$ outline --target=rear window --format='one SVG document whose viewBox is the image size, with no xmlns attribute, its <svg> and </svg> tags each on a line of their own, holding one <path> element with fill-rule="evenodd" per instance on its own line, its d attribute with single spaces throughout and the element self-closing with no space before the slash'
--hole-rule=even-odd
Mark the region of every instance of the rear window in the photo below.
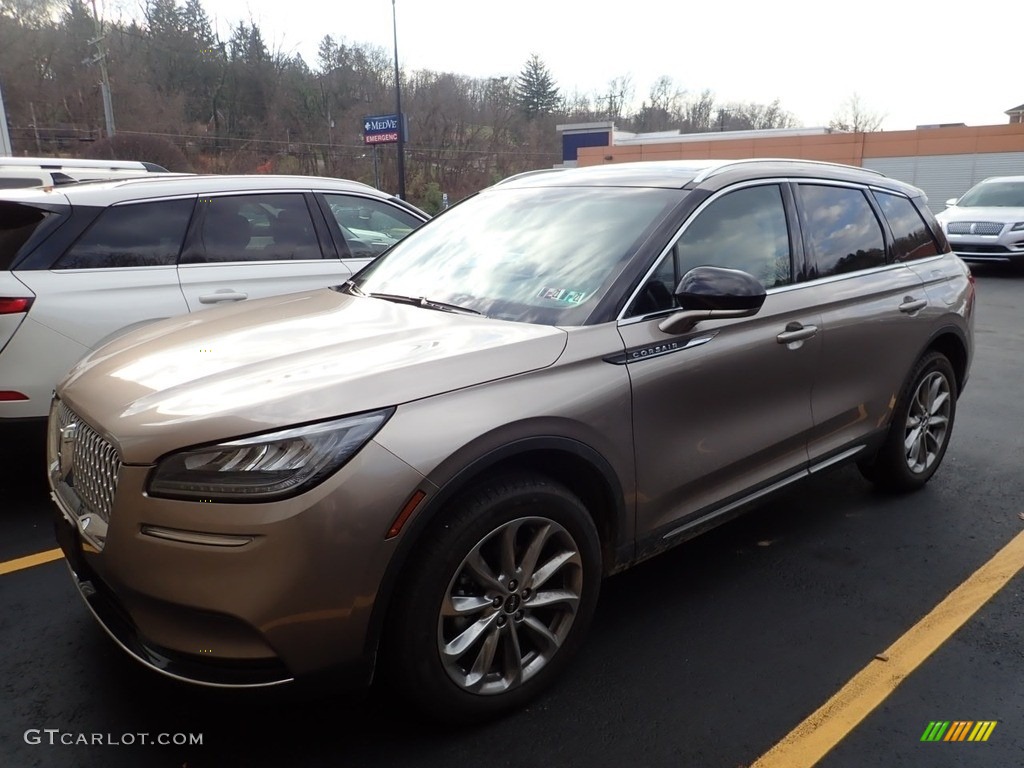
<svg viewBox="0 0 1024 768">
<path fill-rule="evenodd" d="M 72 247 L 54 265 L 54 269 L 80 269 L 167 266 L 176 264 L 194 204 L 194 199 L 177 199 L 115 206 L 105 210 L 98 219 Z"/>
<path fill-rule="evenodd" d="M 859 189 L 824 185 L 802 184 L 797 188 L 805 216 L 805 242 L 810 253 L 809 278 L 827 277 L 885 265 L 885 244 L 881 226 L 863 192 Z"/>
<path fill-rule="evenodd" d="M 58 216 L 56 214 L 25 205 L 0 201 L 0 269 L 6 270 L 11 268 L 17 255 L 26 242 L 48 218 Z"/>
<path fill-rule="evenodd" d="M 875 191 L 875 197 L 883 211 L 894 237 L 893 248 L 893 259 L 898 262 L 908 261 L 936 255 L 939 251 L 928 227 L 920 213 L 909 199 L 896 195 Z"/>
</svg>

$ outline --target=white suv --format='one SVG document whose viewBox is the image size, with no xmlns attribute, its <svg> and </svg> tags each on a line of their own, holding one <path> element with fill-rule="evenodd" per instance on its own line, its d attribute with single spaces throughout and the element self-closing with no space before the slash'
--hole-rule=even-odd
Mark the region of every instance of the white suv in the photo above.
<svg viewBox="0 0 1024 768">
<path fill-rule="evenodd" d="M 428 216 L 417 208 L 364 184 L 336 179 L 280 176 L 219 176 L 157 174 L 128 180 L 79 183 L 55 188 L 0 191 L 0 428 L 22 419 L 42 419 L 47 415 L 53 387 L 80 357 L 113 337 L 153 321 L 227 303 L 343 283 L 365 264 L 424 222 Z"/>
<path fill-rule="evenodd" d="M 1018 269 L 1024 267 L 1024 176 L 989 177 L 973 187 L 959 199 L 951 199 L 946 202 L 947 208 L 936 216 L 955 253 L 963 260 L 976 263 L 993 262 L 1010 265 Z"/>
</svg>

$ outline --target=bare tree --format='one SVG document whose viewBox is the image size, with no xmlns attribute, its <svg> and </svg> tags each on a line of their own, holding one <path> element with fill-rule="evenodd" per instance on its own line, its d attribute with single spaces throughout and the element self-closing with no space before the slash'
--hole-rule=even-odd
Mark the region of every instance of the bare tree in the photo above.
<svg viewBox="0 0 1024 768">
<path fill-rule="evenodd" d="M 634 95 L 634 87 L 630 75 L 622 75 L 612 79 L 608 84 L 606 93 L 601 96 L 598 102 L 604 105 L 604 118 L 613 120 L 623 118 L 628 115 L 627 108 Z"/>
<path fill-rule="evenodd" d="M 779 100 L 775 100 L 768 105 L 750 102 L 734 102 L 725 105 L 719 109 L 720 130 L 760 130 L 796 127 L 795 117 L 781 108 Z"/>
<path fill-rule="evenodd" d="M 833 117 L 829 124 L 830 129 L 854 132 L 872 132 L 881 130 L 881 125 L 885 116 L 869 110 L 863 103 L 858 94 L 854 93 Z"/>
<path fill-rule="evenodd" d="M 679 121 L 675 118 L 678 114 L 683 96 L 683 91 L 676 86 L 671 77 L 663 75 L 657 79 L 651 87 L 648 100 L 643 102 L 633 119 L 633 128 L 638 131 L 662 131 L 677 127 Z"/>
<path fill-rule="evenodd" d="M 685 133 L 695 133 L 712 131 L 714 125 L 714 121 L 717 116 L 717 110 L 714 97 L 710 90 L 704 90 L 699 96 L 685 103 L 680 114 L 681 120 L 681 130 Z"/>
<path fill-rule="evenodd" d="M 56 10 L 61 4 L 61 0 L 0 0 L 0 18 L 9 18 L 24 27 L 36 28 L 42 26 L 51 21 Z"/>
</svg>

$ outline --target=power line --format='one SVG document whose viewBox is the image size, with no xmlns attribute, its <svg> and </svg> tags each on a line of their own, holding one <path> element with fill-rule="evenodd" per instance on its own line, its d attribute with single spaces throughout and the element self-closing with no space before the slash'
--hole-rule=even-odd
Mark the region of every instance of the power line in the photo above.
<svg viewBox="0 0 1024 768">
<path fill-rule="evenodd" d="M 298 145 L 321 149 L 346 149 L 356 151 L 369 151 L 370 147 L 359 143 L 328 143 L 309 141 L 303 139 L 283 140 L 222 136 L 214 136 L 207 134 L 187 134 L 163 132 L 149 132 L 120 130 L 119 134 L 146 136 L 157 136 L 170 139 L 188 139 L 209 142 L 233 142 L 255 144 L 264 144 L 288 147 Z M 412 152 L 448 152 L 466 154 L 551 158 L 559 156 L 557 152 L 530 152 L 507 150 L 492 150 L 434 146 L 418 144 L 408 144 L 407 149 Z"/>
</svg>

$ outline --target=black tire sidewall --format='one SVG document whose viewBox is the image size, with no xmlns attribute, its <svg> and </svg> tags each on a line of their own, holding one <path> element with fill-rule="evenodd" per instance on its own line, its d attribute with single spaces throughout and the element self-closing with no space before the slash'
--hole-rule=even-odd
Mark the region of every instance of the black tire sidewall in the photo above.
<svg viewBox="0 0 1024 768">
<path fill-rule="evenodd" d="M 485 719 L 522 706 L 555 679 L 582 643 L 595 609 L 601 580 L 601 548 L 593 521 L 580 500 L 565 487 L 539 475 L 519 474 L 499 478 L 477 487 L 447 507 L 438 522 L 425 532 L 423 547 L 406 570 L 397 596 L 386 642 L 390 652 L 385 660 L 391 680 L 417 707 L 435 719 L 466 721 Z M 479 695 L 464 691 L 449 678 L 443 666 L 437 648 L 438 611 L 457 568 L 482 539 L 509 521 L 527 517 L 545 517 L 563 526 L 575 542 L 583 563 L 583 587 L 573 624 L 558 653 L 530 680 L 505 694 Z"/>
<path fill-rule="evenodd" d="M 951 363 L 945 355 L 932 351 L 921 358 L 900 395 L 886 439 L 875 460 L 864 474 L 886 489 L 898 492 L 908 492 L 918 489 L 928 482 L 942 463 L 951 440 L 955 420 L 958 394 L 957 380 Z M 946 380 L 950 393 L 950 412 L 944 441 L 933 464 L 923 472 L 914 473 L 907 464 L 904 442 L 907 422 L 913 398 L 924 378 L 934 372 L 940 372 Z"/>
</svg>

